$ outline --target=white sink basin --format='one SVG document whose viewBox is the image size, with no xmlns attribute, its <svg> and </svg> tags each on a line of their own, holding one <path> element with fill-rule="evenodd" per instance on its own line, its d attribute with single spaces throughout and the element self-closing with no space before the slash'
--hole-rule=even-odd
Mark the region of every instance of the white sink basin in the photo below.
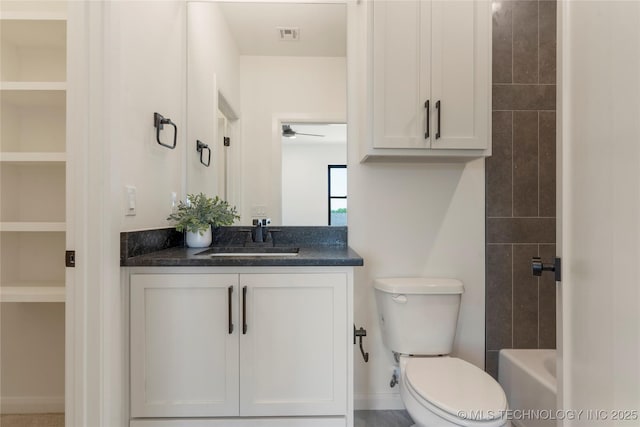
<svg viewBox="0 0 640 427">
<path fill-rule="evenodd" d="M 199 255 L 221 257 L 266 257 L 297 256 L 299 252 L 299 248 L 285 247 L 213 247 L 194 255 Z"/>
</svg>

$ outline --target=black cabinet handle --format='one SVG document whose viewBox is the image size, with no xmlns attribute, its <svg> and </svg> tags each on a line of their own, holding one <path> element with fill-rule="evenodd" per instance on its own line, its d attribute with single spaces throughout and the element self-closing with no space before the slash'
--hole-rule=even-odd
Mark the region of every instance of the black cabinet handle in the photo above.
<svg viewBox="0 0 640 427">
<path fill-rule="evenodd" d="M 247 289 L 247 286 L 243 286 L 243 300 L 242 307 L 243 327 L 243 334 L 247 334 L 246 310 Z"/>
<path fill-rule="evenodd" d="M 426 126 L 425 139 L 429 139 L 430 129 L 430 101 L 426 99 L 425 103 L 426 115 Z"/>
<path fill-rule="evenodd" d="M 440 131 L 441 129 L 441 102 L 439 99 L 436 103 L 437 115 L 437 129 L 435 137 L 437 139 L 439 139 L 441 135 Z"/>
<path fill-rule="evenodd" d="M 233 333 L 234 327 L 232 319 L 232 300 L 233 286 L 229 286 L 228 289 L 228 333 L 231 334 Z"/>
</svg>

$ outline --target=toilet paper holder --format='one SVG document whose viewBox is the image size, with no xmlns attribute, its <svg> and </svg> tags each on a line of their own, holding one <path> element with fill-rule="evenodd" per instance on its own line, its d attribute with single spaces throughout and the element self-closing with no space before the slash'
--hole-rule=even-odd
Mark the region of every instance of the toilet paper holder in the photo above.
<svg viewBox="0 0 640 427">
<path fill-rule="evenodd" d="M 366 330 L 362 327 L 358 328 L 357 330 L 354 323 L 353 328 L 354 332 L 353 339 L 353 343 L 355 346 L 356 342 L 356 338 L 358 338 L 359 342 L 359 347 L 365 363 L 367 363 L 369 359 L 369 353 L 364 351 L 363 346 L 363 341 L 362 343 L 363 337 L 367 337 L 367 333 Z"/>
</svg>

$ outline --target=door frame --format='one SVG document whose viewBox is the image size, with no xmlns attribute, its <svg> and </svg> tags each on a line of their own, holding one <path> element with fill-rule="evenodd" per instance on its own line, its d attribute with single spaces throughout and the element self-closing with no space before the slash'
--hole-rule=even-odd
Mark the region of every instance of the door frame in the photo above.
<svg viewBox="0 0 640 427">
<path fill-rule="evenodd" d="M 119 205 L 112 202 L 117 195 L 112 194 L 111 155 L 108 103 L 110 99 L 105 69 L 107 46 L 106 30 L 109 26 L 110 2 L 68 2 L 67 23 L 67 152 L 66 249 L 76 251 L 75 268 L 66 268 L 65 345 L 65 426 L 123 426 L 128 423 L 124 403 L 129 395 L 123 381 L 125 366 L 123 349 L 124 323 L 121 296 L 121 273 L 119 265 L 119 228 L 114 211 Z"/>
<path fill-rule="evenodd" d="M 624 421 L 637 422 L 640 379 L 637 360 L 640 349 L 640 325 L 637 258 L 640 253 L 640 195 L 639 174 L 640 152 L 636 142 L 640 135 L 637 118 L 640 108 L 636 95 L 640 90 L 640 56 L 637 52 L 640 45 L 640 6 L 635 2 L 598 2 L 562 1 L 558 3 L 557 88 L 557 253 L 563 257 L 562 279 L 557 288 L 557 402 L 559 411 L 583 411 L 582 418 L 558 420 L 558 426 L 626 424 L 615 417 L 626 414 L 632 417 Z"/>
</svg>

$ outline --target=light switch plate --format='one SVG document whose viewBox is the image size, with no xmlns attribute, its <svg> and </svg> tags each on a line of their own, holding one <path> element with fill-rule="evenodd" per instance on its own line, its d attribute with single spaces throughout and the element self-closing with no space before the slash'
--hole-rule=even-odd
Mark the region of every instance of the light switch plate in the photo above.
<svg viewBox="0 0 640 427">
<path fill-rule="evenodd" d="M 128 185 L 125 188 L 125 216 L 136 216 L 136 187 Z"/>
<path fill-rule="evenodd" d="M 178 202 L 177 199 L 177 193 L 175 192 L 171 192 L 171 213 L 176 213 L 177 211 Z"/>
</svg>

